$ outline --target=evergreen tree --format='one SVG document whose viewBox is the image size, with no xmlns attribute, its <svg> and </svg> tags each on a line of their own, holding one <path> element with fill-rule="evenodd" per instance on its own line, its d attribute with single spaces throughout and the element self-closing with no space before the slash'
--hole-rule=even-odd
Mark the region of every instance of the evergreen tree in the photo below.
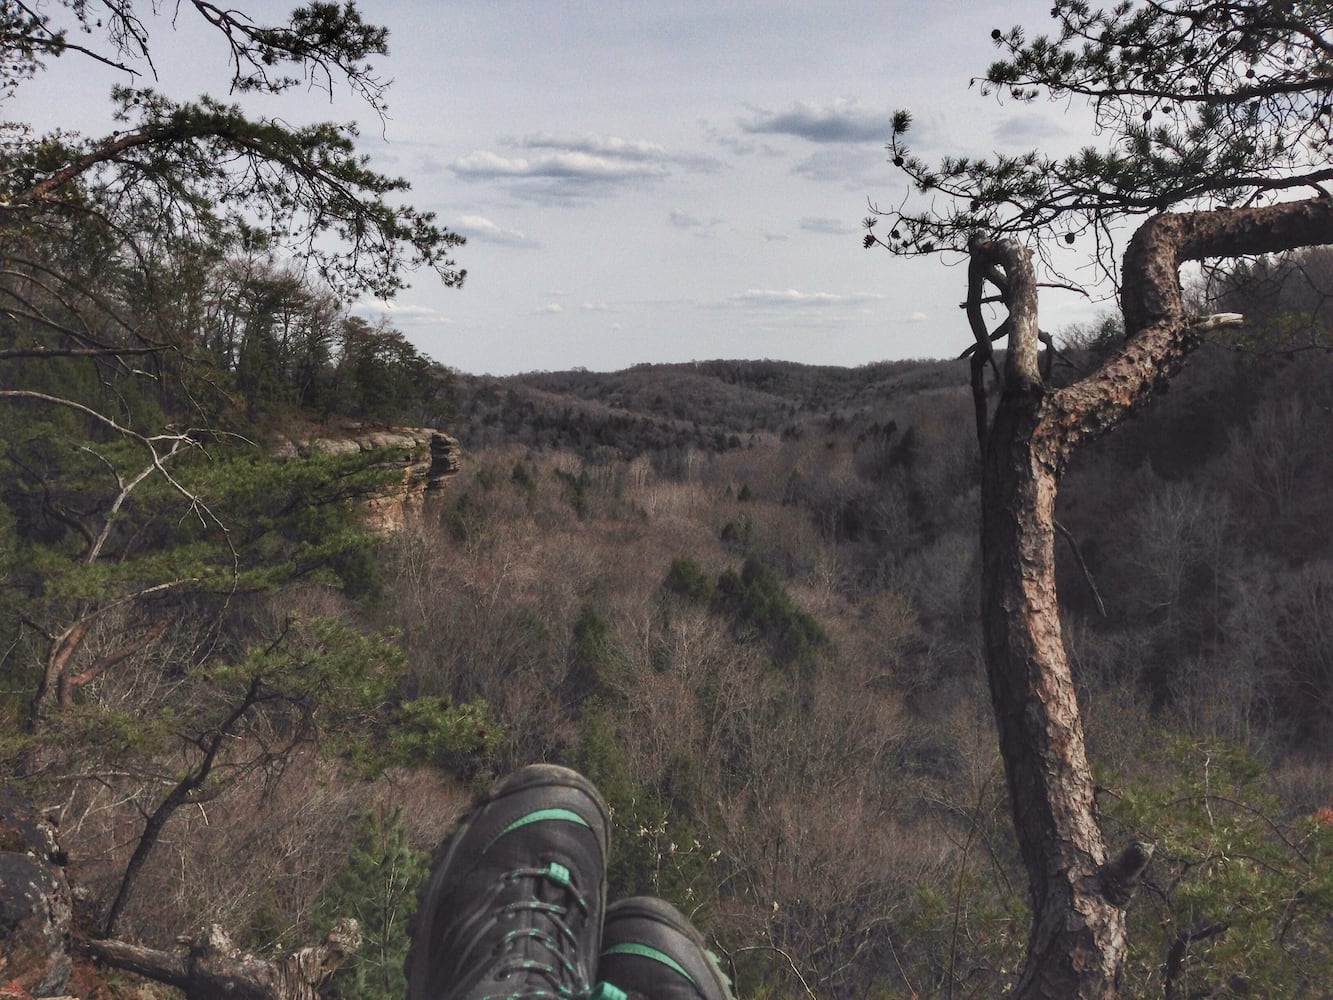
<svg viewBox="0 0 1333 1000">
<path fill-rule="evenodd" d="M 1333 178 L 1333 60 L 1327 40 L 1333 28 L 1333 8 L 1327 2 L 1171 0 L 1096 8 L 1085 0 L 1056 0 L 1050 12 L 1057 31 L 1030 39 L 1021 28 L 991 32 L 1004 57 L 987 70 L 983 86 L 1023 103 L 1045 97 L 1088 101 L 1101 143 L 1059 160 L 1037 151 L 925 162 L 905 145 L 912 116 L 896 113 L 889 153 L 920 198 L 866 219 L 865 245 L 908 256 L 953 252 L 968 257 L 967 314 L 976 428 L 982 452 L 982 617 L 988 676 L 1033 914 L 1027 958 L 1013 996 L 1110 1000 L 1118 995 L 1128 947 L 1125 906 L 1149 856 L 1133 843 L 1114 858 L 1099 823 L 1079 708 L 1063 642 L 1054 569 L 1054 507 L 1059 480 L 1078 446 L 1115 426 L 1178 372 L 1208 330 L 1237 322 L 1240 316 L 1191 317 L 1181 292 L 1179 270 L 1184 262 L 1262 254 L 1333 242 L 1333 201 L 1319 185 Z M 1043 279 L 1070 285 L 1067 261 L 1089 262 L 1077 249 L 1082 238 L 1096 273 L 1118 279 L 1126 341 L 1071 386 L 1053 384 L 1051 339 L 1038 326 L 1038 288 Z M 1009 312 L 992 330 L 985 310 L 994 303 Z M 998 404 L 984 386 L 989 367 L 1000 387 Z M 1002 370 L 991 344 L 1008 338 Z"/>
<path fill-rule="evenodd" d="M 110 95 L 118 128 L 104 136 L 85 136 L 14 121 L 0 126 L 0 412 L 7 432 L 0 458 L 0 623 L 3 637 L 0 767 L 31 785 L 90 774 L 156 775 L 125 795 L 141 820 L 134 851 L 101 920 L 104 933 L 115 931 L 143 867 L 176 810 L 223 794 L 233 778 L 257 770 L 277 777 L 288 754 L 309 744 L 365 764 L 378 756 L 395 712 L 402 656 L 397 641 L 339 619 L 297 613 L 295 585 L 340 599 L 373 593 L 378 580 L 358 501 L 381 493 L 389 481 L 373 454 L 278 461 L 254 432 L 319 398 L 329 413 L 334 342 L 348 318 L 339 303 L 363 291 L 391 297 L 412 267 L 431 268 L 447 286 L 464 279 L 449 255 L 463 240 L 402 199 L 405 181 L 373 171 L 355 150 L 353 126 L 324 123 L 297 126 L 205 96 L 181 103 L 145 87 L 116 87 Z M 385 86 L 369 62 L 386 52 L 386 31 L 365 21 L 355 3 L 309 3 L 281 23 L 196 0 L 177 13 L 202 16 L 231 60 L 230 88 L 266 101 L 305 84 L 331 89 L 340 80 L 383 115 Z M 89 58 L 127 70 L 151 64 L 153 16 L 133 0 L 6 5 L 0 15 L 0 94 L 16 93 L 51 60 Z M 360 410 L 376 405 L 379 390 L 410 402 L 439 395 L 439 371 L 386 327 L 378 334 L 395 348 L 377 361 L 388 381 L 366 389 Z"/>
<path fill-rule="evenodd" d="M 410 847 L 397 810 L 386 812 L 369 812 L 362 817 L 351 842 L 345 864 L 322 893 L 316 905 L 316 923 L 325 931 L 338 919 L 349 916 L 358 920 L 363 936 L 362 948 L 338 971 L 333 984 L 340 996 L 380 1000 L 397 1000 L 406 994 L 404 966 L 409 944 L 408 922 L 416 908 L 418 887 L 429 873 L 428 857 Z"/>
</svg>

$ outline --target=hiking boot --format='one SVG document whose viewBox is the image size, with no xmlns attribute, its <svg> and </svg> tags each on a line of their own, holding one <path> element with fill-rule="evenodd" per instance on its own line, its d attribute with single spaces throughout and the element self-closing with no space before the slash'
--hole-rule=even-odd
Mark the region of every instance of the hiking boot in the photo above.
<svg viewBox="0 0 1333 1000">
<path fill-rule="evenodd" d="M 613 903 L 606 913 L 598 975 L 600 996 L 610 1000 L 616 995 L 605 987 L 610 985 L 620 992 L 647 1000 L 734 1000 L 729 981 L 722 971 L 715 955 L 708 951 L 703 938 L 678 909 L 662 900 L 649 897 L 634 897 Z"/>
<path fill-rule="evenodd" d="M 607 807 L 592 784 L 573 770 L 549 765 L 531 765 L 511 774 L 487 793 L 447 836 L 432 860 L 430 875 L 420 893 L 407 962 L 408 1000 L 520 1000 L 588 998 L 592 990 L 605 906 L 609 820 Z"/>
</svg>

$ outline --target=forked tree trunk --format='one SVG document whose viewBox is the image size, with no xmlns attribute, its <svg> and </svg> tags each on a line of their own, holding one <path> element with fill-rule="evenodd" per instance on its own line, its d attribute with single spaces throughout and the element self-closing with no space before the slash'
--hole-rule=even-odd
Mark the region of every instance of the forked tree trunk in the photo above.
<svg viewBox="0 0 1333 1000">
<path fill-rule="evenodd" d="M 1036 283 L 1028 251 L 1012 243 L 976 242 L 972 248 L 976 276 L 1002 271 L 1011 327 L 999 403 L 986 437 L 982 487 L 983 627 L 989 681 L 1018 840 L 1026 869 L 1033 917 L 1025 963 L 1013 996 L 1025 1000 L 1109 1000 L 1116 997 L 1127 946 L 1124 910 L 1151 853 L 1144 845 L 1131 844 L 1112 862 L 1098 821 L 1080 714 L 1062 639 L 1054 570 L 1054 507 L 1059 479 L 1076 445 L 1110 429 L 1181 368 L 1208 324 L 1186 319 L 1177 274 L 1184 260 L 1257 254 L 1333 242 L 1333 199 L 1319 198 L 1271 207 L 1160 215 L 1144 223 L 1131 242 L 1124 263 L 1122 303 L 1127 333 L 1125 345 L 1090 376 L 1055 392 L 1044 387 L 1038 367 Z"/>
</svg>

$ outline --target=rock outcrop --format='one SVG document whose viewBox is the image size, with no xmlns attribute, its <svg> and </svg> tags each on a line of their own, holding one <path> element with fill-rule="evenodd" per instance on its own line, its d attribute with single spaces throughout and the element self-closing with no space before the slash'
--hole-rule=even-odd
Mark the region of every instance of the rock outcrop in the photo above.
<svg viewBox="0 0 1333 1000">
<path fill-rule="evenodd" d="M 57 844 L 54 828 L 40 817 L 33 805 L 8 786 L 0 785 L 0 986 L 15 986 L 33 997 L 52 997 L 64 994 L 72 967 L 71 951 L 72 899 L 63 868 L 64 857 Z"/>
<path fill-rule="evenodd" d="M 379 431 L 349 429 L 307 438 L 281 438 L 273 452 L 279 458 L 297 459 L 317 454 L 349 454 L 384 452 L 384 466 L 402 470 L 401 486 L 367 503 L 372 525 L 379 531 L 403 530 L 412 515 L 420 513 L 427 492 L 441 488 L 445 481 L 459 471 L 461 450 L 458 440 L 439 430 L 428 428 L 392 428 Z"/>
<path fill-rule="evenodd" d="M 71 891 L 63 869 L 64 859 L 51 824 L 42 819 L 30 802 L 7 785 L 0 784 L 0 1000 L 76 999 L 67 995 L 74 966 L 72 950 L 73 911 Z M 213 926 L 193 938 L 179 939 L 183 946 L 174 952 L 160 951 L 117 940 L 82 939 L 78 945 L 85 974 L 89 955 L 100 962 L 177 987 L 193 1000 L 318 1000 L 320 987 L 360 945 L 363 937 L 356 919 L 339 919 L 322 944 L 302 948 L 287 956 L 269 959 L 250 955 L 235 947 L 220 926 Z"/>
</svg>

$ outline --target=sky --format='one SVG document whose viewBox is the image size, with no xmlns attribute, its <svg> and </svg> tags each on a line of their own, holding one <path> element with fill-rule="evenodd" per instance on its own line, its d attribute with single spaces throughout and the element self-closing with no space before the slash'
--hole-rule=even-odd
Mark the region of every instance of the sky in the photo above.
<svg viewBox="0 0 1333 1000">
<path fill-rule="evenodd" d="M 383 123 L 347 91 L 291 93 L 250 110 L 291 120 L 358 120 L 371 166 L 411 182 L 411 202 L 469 240 L 453 256 L 469 274 L 461 288 L 444 288 L 430 272 L 419 272 L 392 303 L 358 300 L 351 308 L 368 318 L 386 314 L 420 350 L 457 371 L 496 375 L 580 367 L 607 372 L 639 363 L 741 358 L 852 366 L 882 360 L 956 356 L 971 340 L 958 304 L 965 294 L 965 269 L 936 258 L 909 261 L 860 247 L 869 204 L 894 205 L 907 194 L 907 180 L 886 161 L 890 115 L 901 107 L 913 112 L 912 147 L 929 158 L 1042 148 L 1057 153 L 1087 141 L 1086 115 L 1065 105 L 1003 103 L 968 86 L 996 57 L 990 30 L 1023 23 L 1033 35 L 1049 29 L 1049 0 L 895 0 L 828 2 L 661 0 L 364 0 L 363 14 L 389 28 L 389 56 L 374 61 L 379 74 L 393 79 Z M 0 108 L 4 117 L 100 134 L 110 130 L 108 91 L 123 76 L 66 55 Z M 157 88 L 182 100 L 204 92 L 226 97 L 226 53 L 182 10 L 176 23 L 153 23 Z M 1107 304 L 1053 291 L 1041 299 L 1043 329 L 1088 320 Z"/>
</svg>

